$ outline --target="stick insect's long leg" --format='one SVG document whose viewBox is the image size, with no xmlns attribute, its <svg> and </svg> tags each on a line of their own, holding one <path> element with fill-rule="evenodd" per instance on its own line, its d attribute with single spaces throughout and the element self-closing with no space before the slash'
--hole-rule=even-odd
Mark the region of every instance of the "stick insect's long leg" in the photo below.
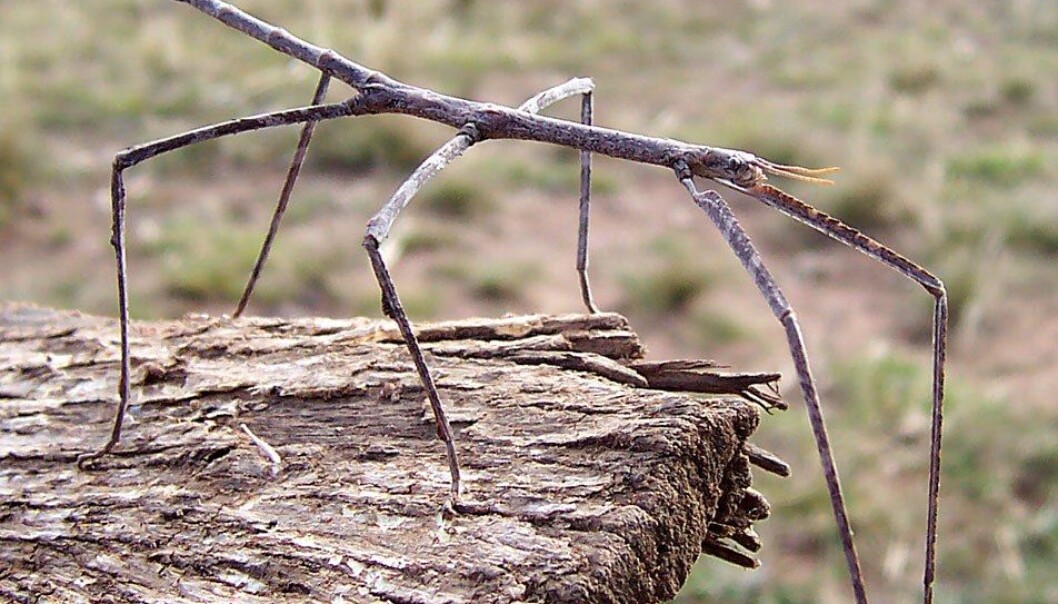
<svg viewBox="0 0 1058 604">
<path fill-rule="evenodd" d="M 421 187 L 451 162 L 465 153 L 473 145 L 482 139 L 474 123 L 468 123 L 457 134 L 422 162 L 375 215 L 369 221 L 363 242 L 381 291 L 383 312 L 396 322 L 412 358 L 427 395 L 435 421 L 438 438 L 445 444 L 451 479 L 451 497 L 453 505 L 458 505 L 461 490 L 460 469 L 452 431 L 435 384 L 410 321 L 401 303 L 391 276 L 379 249 L 380 244 L 387 238 L 398 215 L 408 204 Z M 589 93 L 594 85 L 589 79 L 573 79 L 563 84 L 541 92 L 519 106 L 519 110 L 535 114 L 551 104 L 573 95 Z"/>
<path fill-rule="evenodd" d="M 113 165 L 111 188 L 113 221 L 111 241 L 116 256 L 120 322 L 121 350 L 121 366 L 119 384 L 119 401 L 110 438 L 100 451 L 81 455 L 78 460 L 79 465 L 108 453 L 119 443 L 124 415 L 130 398 L 130 358 L 126 252 L 125 241 L 126 193 L 123 176 L 125 170 L 156 156 L 197 143 L 244 132 L 298 123 L 340 118 L 365 113 L 355 98 L 345 102 L 292 109 L 231 120 L 126 149 L 116 155 Z"/>
<path fill-rule="evenodd" d="M 238 304 L 232 316 L 237 318 L 243 313 L 269 254 L 280 224 L 305 158 L 317 121 L 310 121 L 305 123 L 301 131 L 297 147 L 288 170 L 286 178 L 265 239 Z M 330 80 L 330 75 L 324 72 L 321 76 L 311 102 L 313 106 L 321 104 L 326 94 Z"/>
<path fill-rule="evenodd" d="M 944 283 L 922 267 L 848 225 L 769 185 L 758 185 L 747 189 L 726 181 L 720 182 L 741 191 L 793 218 L 850 247 L 878 260 L 919 284 L 934 298 L 933 347 L 932 417 L 928 490 L 927 528 L 923 582 L 923 601 L 928 604 L 932 603 L 936 566 L 937 519 L 938 515 L 945 366 L 947 343 L 948 301 Z"/>
<path fill-rule="evenodd" d="M 580 158 L 581 162 L 577 262 L 577 269 L 583 302 L 590 314 L 598 313 L 599 309 L 594 303 L 587 272 L 588 266 L 588 241 L 591 174 L 591 151 L 580 151 Z M 589 91 L 582 95 L 582 101 L 581 122 L 586 125 L 592 125 L 593 119 L 593 92 Z"/>
<path fill-rule="evenodd" d="M 453 504 L 458 503 L 460 491 L 460 469 L 452 431 L 441 402 L 440 397 L 410 322 L 397 294 L 396 289 L 378 246 L 386 239 L 398 214 L 409 202 L 419 187 L 453 160 L 461 155 L 479 139 L 476 128 L 465 128 L 458 135 L 448 141 L 421 164 L 374 217 L 369 221 L 363 244 L 368 254 L 381 291 L 383 312 L 397 323 L 428 397 L 435 420 L 437 435 L 445 444 L 451 479 L 451 496 Z"/>
<path fill-rule="evenodd" d="M 860 604 L 867 602 L 865 585 L 854 542 L 838 474 L 833 456 L 816 386 L 809 365 L 806 349 L 796 316 L 780 288 L 771 276 L 759 254 L 724 200 L 714 191 L 698 192 L 690 171 L 685 162 L 679 161 L 674 167 L 681 182 L 687 189 L 696 203 L 707 215 L 721 233 L 755 283 L 784 328 L 805 401 L 844 550 L 856 600 Z"/>
</svg>

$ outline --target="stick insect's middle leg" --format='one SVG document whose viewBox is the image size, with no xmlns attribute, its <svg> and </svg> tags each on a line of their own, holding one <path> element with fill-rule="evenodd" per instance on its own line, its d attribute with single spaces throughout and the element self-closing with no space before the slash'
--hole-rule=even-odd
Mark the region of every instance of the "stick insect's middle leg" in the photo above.
<svg viewBox="0 0 1058 604">
<path fill-rule="evenodd" d="M 461 488 L 460 468 L 452 430 L 441 402 L 439 393 L 420 346 L 398 296 L 395 286 L 379 250 L 379 240 L 369 233 L 365 238 L 363 245 L 367 252 L 382 293 L 382 302 L 383 312 L 396 322 L 411 356 L 421 382 L 425 389 L 435 420 L 437 436 L 445 444 L 451 480 L 451 503 L 458 506 Z"/>
<path fill-rule="evenodd" d="M 474 121 L 469 121 L 461 127 L 459 133 L 440 147 L 417 167 L 383 206 L 369 221 L 363 244 L 370 258 L 374 272 L 382 293 L 383 312 L 396 321 L 428 397 L 434 417 L 438 436 L 445 444 L 451 477 L 451 497 L 454 509 L 459 509 L 460 485 L 460 469 L 452 430 L 442 405 L 441 399 L 407 315 L 401 304 L 394 284 L 378 247 L 387 238 L 394 223 L 400 213 L 410 202 L 419 189 L 451 162 L 461 156 L 473 145 L 483 139 Z M 584 95 L 583 115 L 590 122 L 591 116 L 590 93 L 594 85 L 589 79 L 575 78 L 565 83 L 538 93 L 519 106 L 519 110 L 535 114 L 553 103 L 576 94 Z M 589 159 L 582 155 L 582 212 L 581 249 L 586 250 L 587 181 L 590 177 L 590 167 L 585 168 Z M 586 276 L 583 282 L 586 302 L 592 310 Z M 586 261 L 580 269 L 586 268 Z"/>
<path fill-rule="evenodd" d="M 318 122 L 310 121 L 305 123 L 302 129 L 296 150 L 291 162 L 278 202 L 271 220 L 269 229 L 238 304 L 232 315 L 236 319 L 243 313 L 269 254 L 305 158 L 310 141 Z M 322 73 L 310 105 L 319 105 L 325 96 L 329 85 L 330 77 L 327 73 Z"/>
<path fill-rule="evenodd" d="M 438 437 L 445 445 L 451 478 L 451 502 L 454 508 L 458 506 L 461 489 L 460 468 L 452 430 L 441 401 L 439 393 L 409 319 L 401 303 L 391 276 L 379 249 L 380 243 L 388 237 L 393 224 L 400 212 L 410 201 L 421 186 L 480 139 L 476 126 L 469 122 L 458 134 L 443 145 L 421 164 L 374 216 L 369 222 L 362 245 L 368 253 L 382 296 L 382 308 L 384 313 L 396 322 L 427 395 L 434 417 Z"/>
</svg>

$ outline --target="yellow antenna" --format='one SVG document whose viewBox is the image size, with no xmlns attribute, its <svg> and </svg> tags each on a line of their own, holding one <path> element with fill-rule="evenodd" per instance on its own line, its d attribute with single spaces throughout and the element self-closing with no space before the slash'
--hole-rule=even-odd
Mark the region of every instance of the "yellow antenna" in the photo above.
<svg viewBox="0 0 1058 604">
<path fill-rule="evenodd" d="M 781 176 L 793 179 L 827 186 L 835 184 L 834 181 L 827 178 L 821 178 L 822 175 L 833 173 L 841 169 L 837 167 L 815 168 L 817 169 L 778 164 L 757 157 L 760 167 L 770 174 Z"/>
</svg>

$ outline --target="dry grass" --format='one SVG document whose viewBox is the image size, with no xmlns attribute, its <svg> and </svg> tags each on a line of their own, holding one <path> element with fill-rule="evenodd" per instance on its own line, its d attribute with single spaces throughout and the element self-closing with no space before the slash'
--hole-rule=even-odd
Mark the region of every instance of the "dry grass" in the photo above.
<svg viewBox="0 0 1058 604">
<path fill-rule="evenodd" d="M 403 80 L 475 98 L 513 103 L 572 75 L 592 75 L 598 83 L 597 118 L 603 125 L 747 148 L 775 160 L 841 166 L 840 185 L 829 192 L 791 185 L 790 189 L 920 259 L 952 283 L 955 325 L 939 591 L 947 602 L 1044 602 L 1057 600 L 1058 525 L 1054 475 L 1058 418 L 1048 395 L 1058 377 L 1058 328 L 1053 256 L 1058 248 L 1058 120 L 1058 13 L 1055 2 L 742 2 L 667 0 L 652 3 L 428 1 L 410 5 L 382 0 L 243 1 L 243 7 Z M 228 117 L 301 104 L 312 94 L 313 73 L 169 0 L 44 0 L 5 5 L 0 23 L 0 111 L 9 116 L 0 133 L 0 247 L 7 256 L 0 296 L 114 313 L 107 188 L 109 159 L 121 147 Z M 732 200 L 802 316 L 823 385 L 871 584 L 880 601 L 908 600 L 917 582 L 925 476 L 923 420 L 928 392 L 925 296 L 887 271 L 733 195 Z M 413 315 L 451 317 L 516 309 L 559 312 L 577 309 L 573 264 L 576 185 L 575 156 L 528 144 L 487 143 L 426 191 L 396 228 L 403 252 L 394 276 Z M 733 259 L 665 172 L 599 160 L 592 273 L 602 307 L 627 309 L 656 355 L 712 356 L 748 369 L 790 369 L 780 332 Z M 135 316 L 169 316 L 186 311 L 231 311 L 270 213 L 296 133 L 242 135 L 136 168 L 130 177 L 133 295 Z M 416 160 L 451 132 L 403 118 L 362 118 L 323 126 L 251 313 L 377 314 L 378 296 L 358 243 L 364 221 Z M 847 602 L 842 566 L 803 417 L 795 411 L 766 421 L 759 438 L 796 465 L 794 479 L 761 483 L 778 509 L 765 534 L 765 568 L 751 575 L 704 563 L 678 601 Z M 676 241 L 674 251 L 657 253 L 660 240 Z M 554 111 L 574 118 L 575 102 Z"/>
</svg>

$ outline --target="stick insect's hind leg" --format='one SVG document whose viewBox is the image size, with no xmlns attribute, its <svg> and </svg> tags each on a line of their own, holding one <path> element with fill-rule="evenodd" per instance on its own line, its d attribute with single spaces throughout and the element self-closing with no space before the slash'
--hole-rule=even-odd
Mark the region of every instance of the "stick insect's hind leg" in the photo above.
<svg viewBox="0 0 1058 604">
<path fill-rule="evenodd" d="M 120 440 L 123 419 L 131 396 L 128 287 L 126 253 L 126 192 L 124 184 L 124 171 L 153 157 L 197 143 L 244 132 L 298 123 L 340 118 L 365 113 L 356 98 L 350 101 L 325 105 L 316 105 L 236 119 L 126 149 L 116 156 L 113 163 L 111 189 L 113 218 L 111 241 L 116 256 L 121 348 L 121 365 L 119 383 L 119 399 L 110 438 L 101 450 L 78 456 L 77 464 L 83 468 L 86 463 L 110 453 Z"/>
<path fill-rule="evenodd" d="M 305 158 L 310 141 L 317 123 L 316 121 L 310 121 L 305 123 L 301 131 L 297 147 L 288 170 L 285 181 L 266 236 L 247 283 L 232 317 L 237 318 L 243 313 L 269 254 L 283 216 L 285 212 Z M 319 105 L 325 97 L 331 77 L 326 73 L 322 73 L 310 105 Z"/>
<path fill-rule="evenodd" d="M 814 379 L 812 375 L 802 334 L 795 315 L 779 286 L 771 276 L 759 254 L 724 200 L 714 191 L 698 192 L 686 163 L 679 161 L 674 166 L 677 176 L 700 208 L 705 211 L 752 278 L 785 330 L 788 343 L 805 401 L 840 535 L 856 602 L 866 604 L 866 588 L 852 536 L 852 531 Z"/>
<path fill-rule="evenodd" d="M 123 170 L 120 153 L 114 162 L 111 185 L 112 203 L 112 232 L 110 241 L 116 255 L 120 326 L 121 364 L 119 382 L 119 402 L 116 412 L 110 437 L 104 447 L 98 451 L 79 455 L 76 462 L 82 468 L 87 462 L 110 453 L 119 442 L 124 417 L 130 397 L 129 326 L 127 283 L 126 272 L 127 268 L 125 248 L 125 226 L 126 194 L 123 178 Z"/>
<path fill-rule="evenodd" d="M 600 311 L 594 302 L 587 272 L 589 263 L 588 258 L 588 238 L 592 160 L 590 151 L 580 151 L 580 158 L 581 163 L 580 176 L 579 222 L 578 233 L 577 262 L 576 266 L 579 278 L 580 287 L 583 301 L 589 313 L 594 314 Z M 593 91 L 588 91 L 582 95 L 581 122 L 586 125 L 592 125 L 593 119 Z"/>
</svg>

